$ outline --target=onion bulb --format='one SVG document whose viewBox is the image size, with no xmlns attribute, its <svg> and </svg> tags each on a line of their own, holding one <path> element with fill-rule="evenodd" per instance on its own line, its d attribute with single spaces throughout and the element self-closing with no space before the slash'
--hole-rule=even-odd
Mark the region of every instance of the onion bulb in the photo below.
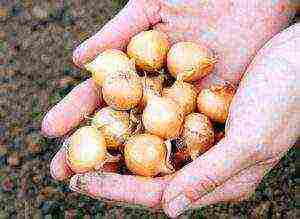
<svg viewBox="0 0 300 219">
<path fill-rule="evenodd" d="M 207 150 L 212 146 L 213 146 L 214 140 L 214 131 L 213 126 L 208 117 L 202 114 L 198 113 L 193 113 L 186 116 L 184 124 L 182 133 L 182 137 L 184 141 L 184 143 L 187 148 L 192 159 L 193 160 L 200 154 L 205 152 Z"/>
<path fill-rule="evenodd" d="M 213 56 L 213 52 L 203 45 L 191 42 L 180 42 L 173 45 L 170 50 L 167 57 L 167 63 L 168 69 L 171 74 L 178 79 L 181 79 L 187 82 L 190 82 L 198 80 L 211 73 L 215 64 L 216 60 Z"/>
<path fill-rule="evenodd" d="M 143 97 L 139 105 L 139 108 L 143 109 L 146 105 L 148 100 L 154 95 L 160 96 L 162 95 L 163 85 L 163 78 L 160 76 L 150 77 L 146 76 L 144 77 L 143 78 Z"/>
<path fill-rule="evenodd" d="M 228 116 L 229 108 L 232 100 L 235 93 L 235 89 L 231 84 L 227 83 L 223 85 L 214 85 L 207 89 L 202 89 L 197 98 L 197 105 L 199 112 L 201 112 L 206 115 L 213 121 L 221 123 L 225 123 Z"/>
<path fill-rule="evenodd" d="M 138 105 L 141 100 L 143 93 L 143 87 L 141 78 L 136 74 L 129 74 L 125 72 L 121 73 L 107 76 L 103 83 L 102 90 L 103 97 L 106 103 L 110 106 L 117 110 L 128 110 L 133 108 Z"/>
<path fill-rule="evenodd" d="M 163 91 L 163 96 L 167 98 L 171 98 L 173 100 L 178 103 L 178 104 L 182 109 L 185 115 L 187 115 L 194 111 L 196 107 L 197 93 L 195 89 L 191 84 L 181 81 L 177 81 L 169 88 L 165 88 Z"/>
<path fill-rule="evenodd" d="M 72 134 L 67 141 L 66 162 L 73 172 L 78 173 L 82 173 L 94 170 L 101 169 L 104 163 L 108 162 L 119 161 L 118 157 L 114 157 L 107 152 L 105 138 L 101 132 L 94 127 L 90 126 L 82 127 Z"/>
<path fill-rule="evenodd" d="M 134 59 L 137 66 L 139 68 L 146 71 L 151 72 L 159 71 L 164 65 L 166 61 L 167 54 L 170 46 L 168 41 L 167 34 L 154 30 L 150 30 L 148 31 L 143 31 L 138 34 L 132 38 L 127 47 L 127 53 L 129 57 Z"/>
<path fill-rule="evenodd" d="M 165 144 L 164 143 L 163 139 L 157 136 L 149 134 L 141 134 L 133 137 L 129 139 L 125 146 L 124 153 L 125 161 L 126 165 L 130 171 L 138 175 L 144 176 L 151 177 L 155 176 L 159 174 L 169 174 L 174 171 L 173 167 L 169 163 L 167 158 L 169 153 Z"/>
<path fill-rule="evenodd" d="M 165 139 L 170 139 L 179 136 L 181 131 L 184 118 L 184 115 L 180 108 L 176 102 L 170 99 L 163 97 L 153 96 L 148 102 L 143 112 L 142 120 L 146 131 L 153 134 Z"/>
<path fill-rule="evenodd" d="M 126 111 L 120 111 L 116 110 L 111 107 L 108 106 L 103 108 L 97 112 L 94 116 L 91 121 L 92 125 L 96 127 L 101 131 L 105 138 L 107 147 L 109 149 L 118 149 L 133 132 L 134 131 L 134 127 L 130 120 L 130 114 Z"/>
<path fill-rule="evenodd" d="M 134 60 L 130 60 L 128 56 L 123 52 L 121 50 L 113 49 L 108 49 L 98 55 L 93 61 L 85 65 L 85 67 L 88 71 L 92 73 L 92 77 L 95 82 L 101 86 L 102 86 L 104 79 L 109 75 L 113 75 L 120 72 L 134 72 L 135 70 L 135 65 Z"/>
</svg>

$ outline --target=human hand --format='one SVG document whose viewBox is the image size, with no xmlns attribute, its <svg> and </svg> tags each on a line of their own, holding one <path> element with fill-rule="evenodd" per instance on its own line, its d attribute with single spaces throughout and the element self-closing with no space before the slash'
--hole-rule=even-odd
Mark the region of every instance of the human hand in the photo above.
<svg viewBox="0 0 300 219">
<path fill-rule="evenodd" d="M 196 1 L 192 0 L 178 1 L 154 0 L 150 1 L 142 0 L 133 0 L 111 21 L 97 33 L 79 46 L 75 51 L 73 57 L 74 63 L 80 66 L 89 61 L 106 48 L 120 48 L 124 49 L 130 38 L 137 33 L 150 27 L 163 31 L 168 35 L 172 43 L 183 40 L 201 41 L 211 47 L 217 56 L 218 62 L 214 72 L 198 85 L 205 86 L 225 80 L 237 84 L 251 58 L 266 41 L 288 23 L 288 18 L 292 16 L 293 12 L 288 6 L 287 1 L 279 1 L 273 5 L 272 0 L 249 1 L 244 0 L 233 2 L 228 0 L 220 1 Z M 83 187 L 76 183 L 79 177 L 82 181 L 86 181 L 84 176 L 75 175 L 71 180 L 71 187 L 94 197 L 108 198 L 113 200 L 130 202 L 152 206 L 158 205 L 169 178 L 147 180 L 140 177 L 115 175 L 109 173 L 107 177 L 93 177 L 93 182 L 98 182 L 98 187 L 91 187 L 92 183 L 85 183 L 86 192 L 77 187 Z M 48 113 L 43 120 L 42 131 L 46 136 L 57 137 L 62 136 L 75 127 L 84 119 L 85 115 L 92 113 L 95 108 L 100 107 L 102 102 L 100 90 L 90 78 L 77 87 L 52 109 Z M 51 163 L 51 173 L 55 179 L 65 179 L 73 174 L 68 168 L 64 161 L 65 152 L 62 147 Z M 150 190 L 152 195 L 144 197 Z M 129 189 L 140 188 L 134 192 Z M 93 188 L 98 188 L 96 192 Z"/>
<path fill-rule="evenodd" d="M 225 138 L 207 152 L 179 171 L 167 186 L 163 194 L 163 208 L 170 217 L 175 217 L 191 208 L 197 208 L 220 202 L 239 201 L 249 198 L 264 176 L 294 144 L 299 136 L 300 130 L 300 76 L 299 72 L 300 44 L 300 24 L 296 24 L 277 35 L 271 40 L 260 51 L 248 68 L 231 105 L 225 131 Z"/>
</svg>

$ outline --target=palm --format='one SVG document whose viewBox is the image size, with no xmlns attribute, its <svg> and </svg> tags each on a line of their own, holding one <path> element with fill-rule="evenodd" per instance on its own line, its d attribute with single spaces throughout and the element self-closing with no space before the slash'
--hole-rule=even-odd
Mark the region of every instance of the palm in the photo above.
<svg viewBox="0 0 300 219">
<path fill-rule="evenodd" d="M 270 0 L 251 1 L 247 0 L 235 1 L 226 0 L 220 1 L 204 1 L 187 0 L 183 1 L 157 0 L 148 1 L 144 0 L 132 0 L 113 20 L 106 25 L 96 34 L 83 43 L 74 53 L 74 63 L 80 66 L 94 58 L 97 54 L 107 48 L 124 48 L 132 36 L 145 29 L 152 27 L 167 33 L 172 43 L 183 40 L 200 41 L 211 47 L 217 56 L 218 63 L 213 73 L 197 84 L 201 87 L 226 80 L 238 84 L 247 66 L 259 48 L 270 38 L 288 23 L 289 18 L 294 13 L 287 7 L 287 0 L 275 2 Z M 221 181 L 208 178 L 205 178 L 205 171 L 198 168 L 200 164 L 206 165 L 206 157 L 216 155 L 212 152 L 190 164 L 174 176 L 166 178 L 146 179 L 130 176 L 123 176 L 115 174 L 104 174 L 96 176 L 90 173 L 83 175 L 75 175 L 71 181 L 71 187 L 78 191 L 94 197 L 99 197 L 149 206 L 160 205 L 163 193 L 168 183 L 171 182 L 164 194 L 164 207 L 170 215 L 175 215 L 168 206 L 169 201 L 178 193 L 176 186 L 180 185 L 184 188 L 199 187 L 199 183 L 194 185 L 186 179 L 195 172 L 202 171 L 204 175 L 198 175 L 197 183 L 200 177 L 207 181 L 208 188 L 200 188 L 211 192 L 199 198 L 198 191 L 193 198 L 194 191 L 191 191 L 191 199 L 195 198 L 197 202 L 194 206 L 198 204 L 205 205 L 221 201 L 238 200 L 247 197 L 254 189 L 265 173 L 269 169 L 278 161 L 281 153 L 276 153 L 268 159 L 261 159 L 262 163 L 258 165 L 254 164 L 238 167 Z M 101 105 L 100 92 L 92 80 L 89 80 L 69 94 L 64 101 L 55 106 L 46 116 L 43 121 L 42 130 L 47 136 L 59 137 L 78 125 L 85 115 L 90 114 L 97 106 Z M 51 162 L 51 171 L 53 176 L 58 179 L 64 179 L 72 175 L 64 161 L 64 149 L 61 149 Z M 233 115 L 240 116 L 240 109 L 245 109 L 244 103 L 237 99 L 232 108 Z M 236 119 L 227 124 L 229 131 L 235 129 Z M 233 141 L 227 139 L 218 145 L 231 145 Z M 91 183 L 85 184 L 84 189 L 80 183 L 83 179 L 89 179 Z M 220 178 L 224 171 L 220 167 Z M 144 195 L 149 193 L 153 195 L 144 197 Z M 236 155 L 231 158 L 241 159 Z M 223 155 L 219 153 L 221 162 Z M 58 127 L 56 121 L 61 121 Z M 173 208 L 178 211 L 178 206 Z M 77 108 L 72 107 L 76 103 Z M 110 188 L 115 188 L 113 192 Z M 139 191 L 134 190 L 139 187 Z"/>
</svg>

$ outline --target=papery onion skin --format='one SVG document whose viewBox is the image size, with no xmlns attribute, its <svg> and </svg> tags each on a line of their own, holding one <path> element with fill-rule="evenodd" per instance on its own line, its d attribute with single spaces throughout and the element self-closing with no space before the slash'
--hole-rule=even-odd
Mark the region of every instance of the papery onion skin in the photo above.
<svg viewBox="0 0 300 219">
<path fill-rule="evenodd" d="M 94 170 L 95 167 L 100 165 L 104 163 L 106 159 L 107 155 L 106 144 L 104 136 L 95 127 L 89 126 L 79 128 L 75 133 L 69 137 L 67 147 L 66 160 L 68 165 L 74 173 L 83 173 Z"/>
<path fill-rule="evenodd" d="M 98 171 L 106 172 L 117 173 L 119 169 L 120 165 L 118 162 L 106 162 Z"/>
<path fill-rule="evenodd" d="M 170 165 L 167 160 L 167 149 L 162 138 L 151 134 L 139 134 L 129 139 L 125 146 L 124 151 L 125 163 L 129 170 L 134 173 L 141 176 L 152 177 L 157 175 L 161 173 L 166 174 L 172 173 L 174 169 Z"/>
<path fill-rule="evenodd" d="M 177 81 L 169 88 L 165 88 L 163 91 L 163 96 L 167 98 L 171 98 L 173 100 L 178 103 L 178 104 L 182 109 L 185 115 L 187 115 L 191 113 L 195 110 L 196 106 L 197 97 L 197 93 L 195 89 L 191 84 L 181 81 Z"/>
<path fill-rule="evenodd" d="M 200 113 L 193 113 L 186 116 L 184 126 L 183 125 L 182 137 L 192 159 L 194 160 L 198 155 L 203 153 L 207 150 L 212 146 L 213 146 L 214 140 L 214 131 L 213 126 L 208 117 Z"/>
<path fill-rule="evenodd" d="M 147 31 L 143 31 L 138 34 L 132 38 L 127 47 L 127 53 L 129 57 L 134 59 L 137 67 L 148 72 L 157 72 L 165 65 L 166 61 L 167 54 L 169 50 L 170 46 L 167 35 L 165 33 L 154 30 L 149 30 Z"/>
<path fill-rule="evenodd" d="M 176 102 L 168 98 L 162 97 L 153 96 L 148 102 L 144 110 L 142 118 L 143 123 L 146 131 L 153 134 L 165 139 L 171 139 L 179 136 L 180 135 L 184 118 L 184 114 L 181 109 Z"/>
<path fill-rule="evenodd" d="M 161 76 L 157 76 L 153 77 L 146 76 L 142 78 L 143 84 L 143 97 L 139 105 L 139 108 L 142 109 L 146 107 L 147 102 L 153 95 L 160 96 L 162 95 L 163 87 L 163 79 Z"/>
<path fill-rule="evenodd" d="M 129 137 L 133 130 L 131 127 L 130 116 L 130 114 L 126 111 L 122 111 L 116 110 L 111 107 L 108 106 L 101 109 L 94 115 L 91 121 L 92 125 L 96 127 L 101 131 L 105 138 L 106 142 L 107 148 L 115 150 L 119 148 L 125 141 L 127 137 Z"/>
<path fill-rule="evenodd" d="M 92 73 L 92 77 L 95 82 L 99 85 L 102 86 L 104 80 L 108 75 L 112 75 L 121 72 L 130 72 L 135 71 L 135 65 L 134 60 L 129 59 L 129 57 L 123 51 L 115 49 L 108 49 L 98 55 L 93 61 L 85 65 L 85 67 L 88 71 Z"/>
<path fill-rule="evenodd" d="M 213 121 L 221 123 L 225 123 L 228 116 L 230 105 L 235 93 L 235 89 L 231 84 L 227 83 L 226 84 L 220 85 L 212 85 L 210 88 L 201 90 L 197 98 L 197 105 L 199 112 L 200 112 L 206 115 Z"/>
<path fill-rule="evenodd" d="M 167 63 L 168 69 L 171 74 L 178 79 L 181 79 L 187 82 L 190 82 L 198 80 L 211 73 L 217 60 L 213 56 L 213 54 L 211 50 L 205 46 L 192 42 L 180 42 L 173 45 L 170 50 L 167 56 Z"/>
<path fill-rule="evenodd" d="M 143 94 L 143 87 L 141 79 L 138 75 L 133 73 L 129 74 L 124 72 L 118 74 L 109 76 L 105 79 L 102 88 L 103 98 L 107 104 L 117 110 L 128 110 L 133 108 L 139 104 L 142 98 Z"/>
</svg>

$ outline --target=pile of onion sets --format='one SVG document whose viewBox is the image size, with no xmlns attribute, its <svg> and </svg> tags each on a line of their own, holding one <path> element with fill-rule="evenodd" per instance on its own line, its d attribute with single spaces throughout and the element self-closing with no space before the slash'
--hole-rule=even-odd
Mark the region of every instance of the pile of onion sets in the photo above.
<svg viewBox="0 0 300 219">
<path fill-rule="evenodd" d="M 171 45 L 166 34 L 153 30 L 149 30 L 138 33 L 128 43 L 126 52 L 116 49 L 108 49 L 99 54 L 95 59 L 85 65 L 86 70 L 91 73 L 93 79 L 102 90 L 102 94 L 105 104 L 92 115 L 87 115 L 83 125 L 67 138 L 65 142 L 66 152 L 66 162 L 75 173 L 82 173 L 92 171 L 105 171 L 105 165 L 111 164 L 120 166 L 115 170 L 126 169 L 128 174 L 134 174 L 146 177 L 162 176 L 173 173 L 189 162 L 196 159 L 216 144 L 224 135 L 224 125 L 227 119 L 231 102 L 235 92 L 235 87 L 228 82 L 221 84 L 215 84 L 207 88 L 196 88 L 195 83 L 213 72 L 217 63 L 217 59 L 211 49 L 201 43 L 189 42 L 181 42 Z M 173 78 L 172 84 L 166 82 L 168 78 Z"/>
</svg>

